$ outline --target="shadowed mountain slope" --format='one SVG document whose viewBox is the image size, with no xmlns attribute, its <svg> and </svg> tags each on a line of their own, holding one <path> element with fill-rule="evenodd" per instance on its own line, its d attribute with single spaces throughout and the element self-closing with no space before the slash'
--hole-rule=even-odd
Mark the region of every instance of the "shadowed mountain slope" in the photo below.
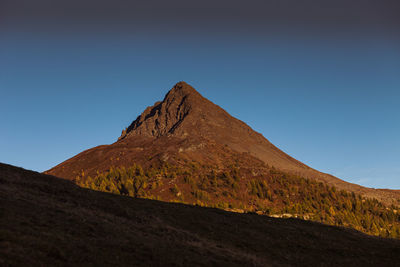
<svg viewBox="0 0 400 267">
<path fill-rule="evenodd" d="M 291 157 L 276 147 L 260 134 L 256 132 L 243 122 L 231 116 L 224 110 L 203 97 L 193 88 L 185 82 L 179 82 L 168 92 L 163 101 L 157 102 L 152 106 L 147 108 L 130 126 L 123 131 L 118 141 L 110 145 L 99 146 L 85 151 L 47 171 L 46 173 L 72 180 L 83 173 L 92 176 L 99 172 L 107 171 L 111 166 L 130 166 L 133 161 L 144 165 L 152 163 L 166 161 L 176 164 L 184 160 L 191 160 L 205 164 L 215 164 L 217 169 L 223 167 L 227 154 L 245 153 L 254 158 L 253 162 L 261 161 L 282 171 L 321 181 L 338 188 L 380 200 L 386 203 L 396 203 L 400 196 L 400 190 L 385 190 L 368 188 L 346 182 L 335 177 L 315 170 Z"/>
<path fill-rule="evenodd" d="M 215 209 L 126 197 L 84 189 L 79 187 L 69 181 L 0 163 L 0 266 L 62 266 L 83 265 L 106 266 L 258 266 L 394 266 L 400 261 L 400 241 L 369 236 L 353 230 L 329 226 L 296 219 L 278 219 L 250 214 L 238 214 Z"/>
</svg>

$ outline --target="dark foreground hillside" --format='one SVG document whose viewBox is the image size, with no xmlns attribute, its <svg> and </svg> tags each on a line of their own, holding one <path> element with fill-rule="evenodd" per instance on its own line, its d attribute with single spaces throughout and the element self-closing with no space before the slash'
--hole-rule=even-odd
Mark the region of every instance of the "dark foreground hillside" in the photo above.
<svg viewBox="0 0 400 267">
<path fill-rule="evenodd" d="M 6 165 L 0 163 L 0 266 L 30 266 L 79 265 L 180 266 L 319 266 L 396 266 L 400 261 L 400 241 L 369 236 L 353 230 L 324 225 L 295 219 L 279 219 L 256 215 L 231 213 L 216 209 L 205 208 L 126 197 L 84 189 L 79 187 L 68 181 Z"/>
</svg>

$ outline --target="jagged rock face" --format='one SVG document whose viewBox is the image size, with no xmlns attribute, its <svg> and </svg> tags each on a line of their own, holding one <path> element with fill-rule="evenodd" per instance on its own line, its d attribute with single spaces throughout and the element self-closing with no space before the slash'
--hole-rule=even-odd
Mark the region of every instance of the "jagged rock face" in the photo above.
<svg viewBox="0 0 400 267">
<path fill-rule="evenodd" d="M 232 117 L 224 110 L 202 96 L 192 87 L 184 82 L 179 82 L 168 92 L 163 101 L 157 102 L 152 106 L 147 108 L 123 133 L 119 139 L 123 139 L 132 136 L 138 136 L 159 137 L 167 135 L 171 135 L 179 137 L 184 137 L 190 134 L 192 136 L 201 136 L 210 140 L 218 141 L 223 135 L 225 139 L 236 134 L 248 134 L 251 129 L 244 123 Z M 235 131 L 233 135 L 231 131 Z M 224 136 L 229 133 L 229 136 Z"/>
<path fill-rule="evenodd" d="M 158 137 L 170 134 L 174 134 L 186 117 L 191 113 L 193 109 L 198 109 L 198 106 L 194 105 L 197 102 L 205 102 L 206 100 L 190 86 L 184 82 L 178 82 L 167 94 L 162 102 L 157 102 L 152 106 L 147 108 L 123 133 L 119 139 L 122 139 L 128 136 L 135 135 L 140 135 L 154 137 Z"/>
</svg>

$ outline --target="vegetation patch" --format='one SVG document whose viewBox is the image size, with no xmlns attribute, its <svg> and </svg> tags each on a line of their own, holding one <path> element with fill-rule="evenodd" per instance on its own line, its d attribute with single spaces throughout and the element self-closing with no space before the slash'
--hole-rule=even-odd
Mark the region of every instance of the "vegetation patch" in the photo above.
<svg viewBox="0 0 400 267">
<path fill-rule="evenodd" d="M 85 177 L 83 172 L 76 180 L 78 185 L 95 190 L 139 198 L 160 199 L 171 202 L 176 202 L 223 209 L 227 210 L 251 212 L 283 218 L 292 217 L 310 220 L 338 226 L 350 227 L 369 234 L 384 237 L 400 238 L 400 219 L 399 208 L 393 205 L 389 207 L 375 199 L 365 198 L 354 193 L 350 193 L 311 179 L 283 172 L 272 167 L 258 175 L 254 176 L 252 171 L 232 166 L 224 170 L 216 171 L 209 167 L 191 162 L 185 166 L 173 166 L 166 163 L 160 166 L 145 169 L 137 163 L 128 168 L 122 167 L 111 168 L 108 172 L 100 173 L 93 177 Z"/>
</svg>

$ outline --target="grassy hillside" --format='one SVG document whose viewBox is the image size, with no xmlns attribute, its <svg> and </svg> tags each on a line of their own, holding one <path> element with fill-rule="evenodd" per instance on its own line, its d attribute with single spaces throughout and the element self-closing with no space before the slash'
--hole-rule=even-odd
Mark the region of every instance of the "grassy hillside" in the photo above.
<svg viewBox="0 0 400 267">
<path fill-rule="evenodd" d="M 308 266 L 312 265 L 327 266 L 392 266 L 400 260 L 400 241 L 369 236 L 356 231 L 297 219 L 281 219 L 251 214 L 239 214 L 216 209 L 121 196 L 81 188 L 68 181 L 6 165 L 0 163 L 0 266 L 41 266 L 86 265 L 105 266 L 118 265 L 141 266 L 285 266 Z"/>
</svg>

